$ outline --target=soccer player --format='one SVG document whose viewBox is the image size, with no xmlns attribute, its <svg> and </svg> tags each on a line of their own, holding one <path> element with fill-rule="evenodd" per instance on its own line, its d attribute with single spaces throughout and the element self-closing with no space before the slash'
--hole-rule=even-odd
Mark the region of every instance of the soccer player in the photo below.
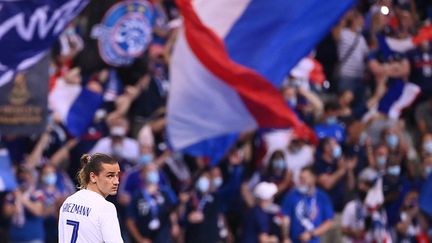
<svg viewBox="0 0 432 243">
<path fill-rule="evenodd" d="M 121 236 L 120 229 L 115 206 L 110 202 L 104 199 L 109 195 L 116 195 L 119 184 L 119 178 L 120 168 L 118 162 L 109 156 L 101 153 L 96 153 L 92 155 L 83 155 L 81 158 L 82 167 L 78 175 L 79 185 L 80 183 L 79 191 L 68 197 L 60 208 L 59 225 L 59 242 L 62 243 L 90 242 L 95 243 L 100 242 L 111 243 L 122 243 L 123 241 Z"/>
</svg>

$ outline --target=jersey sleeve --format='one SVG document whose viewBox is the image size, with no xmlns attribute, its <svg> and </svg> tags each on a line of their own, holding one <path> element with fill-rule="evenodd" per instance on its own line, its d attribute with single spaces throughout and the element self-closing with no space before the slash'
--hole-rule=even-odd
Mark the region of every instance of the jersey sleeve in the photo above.
<svg viewBox="0 0 432 243">
<path fill-rule="evenodd" d="M 111 203 L 106 205 L 108 206 L 102 211 L 101 218 L 101 228 L 103 241 L 106 243 L 123 243 L 123 240 L 121 236 L 119 222 L 117 216 L 117 212 L 115 206 Z"/>
</svg>

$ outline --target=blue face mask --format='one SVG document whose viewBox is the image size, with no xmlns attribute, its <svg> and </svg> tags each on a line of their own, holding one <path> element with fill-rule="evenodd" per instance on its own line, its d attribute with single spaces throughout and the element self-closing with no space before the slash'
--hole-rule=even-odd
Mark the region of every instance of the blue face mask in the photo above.
<svg viewBox="0 0 432 243">
<path fill-rule="evenodd" d="M 397 135 L 393 134 L 390 134 L 386 136 L 386 140 L 387 144 L 390 148 L 396 148 L 396 147 L 398 144 L 398 139 L 399 139 Z"/>
<path fill-rule="evenodd" d="M 333 116 L 328 117 L 326 118 L 326 122 L 328 125 L 332 125 L 337 123 L 337 117 Z"/>
<path fill-rule="evenodd" d="M 432 172 L 432 166 L 426 166 L 424 169 L 426 176 L 427 178 Z"/>
<path fill-rule="evenodd" d="M 297 190 L 302 194 L 307 194 L 309 191 L 309 187 L 306 185 L 299 185 L 298 187 L 297 185 Z"/>
<path fill-rule="evenodd" d="M 387 159 L 385 156 L 377 156 L 376 159 L 377 165 L 380 167 L 384 167 L 386 165 Z"/>
<path fill-rule="evenodd" d="M 340 146 L 338 145 L 334 147 L 332 152 L 333 158 L 337 159 L 341 157 L 340 156 L 342 155 L 342 150 Z"/>
<path fill-rule="evenodd" d="M 156 171 L 151 171 L 146 174 L 146 179 L 147 183 L 152 184 L 158 184 L 160 179 L 159 177 L 159 173 Z"/>
<path fill-rule="evenodd" d="M 57 175 L 55 173 L 52 173 L 48 174 L 42 177 L 42 181 L 47 185 L 55 185 L 55 184 L 57 180 Z"/>
<path fill-rule="evenodd" d="M 153 155 L 151 154 L 142 154 L 141 157 L 140 157 L 138 162 L 140 163 L 138 164 L 145 165 L 146 165 L 153 161 Z"/>
<path fill-rule="evenodd" d="M 401 167 L 397 165 L 393 165 L 395 166 L 389 166 L 387 170 L 388 174 L 392 176 L 399 176 L 401 172 Z"/>
<path fill-rule="evenodd" d="M 429 142 L 426 142 L 423 146 L 424 151 L 430 154 L 432 154 L 432 141 L 427 141 Z"/>
<path fill-rule="evenodd" d="M 282 159 L 277 159 L 279 160 L 275 160 L 273 163 L 274 168 L 280 170 L 282 170 L 286 168 L 286 164 L 284 160 Z"/>
<path fill-rule="evenodd" d="M 204 193 L 208 191 L 210 187 L 210 183 L 209 179 L 205 177 L 200 177 L 202 178 L 199 178 L 196 184 L 197 189 L 202 193 Z"/>
<path fill-rule="evenodd" d="M 287 100 L 287 103 L 290 108 L 296 108 L 297 104 L 297 99 L 295 98 L 291 98 Z"/>
<path fill-rule="evenodd" d="M 223 179 L 221 177 L 217 177 L 212 180 L 213 187 L 217 189 L 218 188 L 223 184 Z"/>
</svg>

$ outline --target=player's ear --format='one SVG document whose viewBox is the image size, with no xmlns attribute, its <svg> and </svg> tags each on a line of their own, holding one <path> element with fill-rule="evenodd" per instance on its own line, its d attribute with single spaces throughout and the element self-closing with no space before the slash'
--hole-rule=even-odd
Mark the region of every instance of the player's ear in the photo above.
<svg viewBox="0 0 432 243">
<path fill-rule="evenodd" d="M 96 176 L 94 172 L 90 172 L 90 181 L 89 182 L 94 184 L 95 182 L 96 184 Z"/>
</svg>

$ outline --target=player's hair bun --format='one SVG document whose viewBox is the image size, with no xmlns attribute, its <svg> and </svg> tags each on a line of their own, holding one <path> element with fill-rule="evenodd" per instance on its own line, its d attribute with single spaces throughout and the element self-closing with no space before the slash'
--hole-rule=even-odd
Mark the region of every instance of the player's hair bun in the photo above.
<svg viewBox="0 0 432 243">
<path fill-rule="evenodd" d="M 83 154 L 80 159 L 81 165 L 83 167 L 89 163 L 90 163 L 92 156 L 89 154 Z"/>
</svg>

